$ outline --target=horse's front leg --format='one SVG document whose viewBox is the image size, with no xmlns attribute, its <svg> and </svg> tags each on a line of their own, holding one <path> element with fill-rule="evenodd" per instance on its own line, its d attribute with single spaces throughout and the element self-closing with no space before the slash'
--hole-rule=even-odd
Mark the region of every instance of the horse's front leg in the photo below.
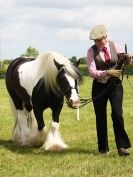
<svg viewBox="0 0 133 177">
<path fill-rule="evenodd" d="M 61 137 L 59 129 L 59 117 L 61 110 L 62 107 L 61 106 L 59 110 L 59 106 L 57 110 L 57 108 L 52 110 L 52 121 L 51 126 L 47 134 L 44 145 L 42 146 L 46 149 L 44 150 L 53 151 L 61 151 L 66 149 L 67 147 L 67 145 L 66 145 Z"/>
</svg>

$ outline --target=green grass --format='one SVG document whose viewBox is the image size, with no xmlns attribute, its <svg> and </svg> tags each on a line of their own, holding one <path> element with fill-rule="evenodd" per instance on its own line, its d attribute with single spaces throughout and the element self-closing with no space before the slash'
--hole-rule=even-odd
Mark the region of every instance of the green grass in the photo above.
<svg viewBox="0 0 133 177">
<path fill-rule="evenodd" d="M 69 147 L 69 149 L 64 152 L 57 153 L 47 152 L 43 149 L 39 148 L 33 148 L 19 147 L 13 143 L 11 139 L 12 135 L 12 116 L 8 100 L 8 95 L 5 86 L 4 80 L 0 80 L 0 176 L 3 177 L 133 177 L 133 151 L 131 147 L 130 152 L 132 154 L 128 157 L 119 157 L 115 145 L 113 132 L 112 123 L 110 115 L 110 105 L 108 108 L 108 127 L 110 154 L 107 156 L 102 156 L 98 154 L 97 147 L 97 143 L 95 125 L 95 117 L 93 107 L 91 103 L 80 109 L 80 119 L 78 122 L 76 119 L 76 110 L 69 109 L 65 103 L 60 116 L 60 129 L 62 136 Z M 133 101 L 133 91 L 125 78 L 123 82 L 124 86 L 124 100 L 123 104 L 125 124 L 126 129 L 132 143 L 133 135 L 133 113 L 132 109 Z M 90 98 L 91 88 L 91 80 L 87 77 L 85 77 L 84 82 L 80 87 L 80 96 L 83 98 Z M 51 111 L 49 109 L 44 113 L 46 125 L 48 128 L 51 121 Z M 128 78 L 133 82 L 133 77 Z"/>
</svg>

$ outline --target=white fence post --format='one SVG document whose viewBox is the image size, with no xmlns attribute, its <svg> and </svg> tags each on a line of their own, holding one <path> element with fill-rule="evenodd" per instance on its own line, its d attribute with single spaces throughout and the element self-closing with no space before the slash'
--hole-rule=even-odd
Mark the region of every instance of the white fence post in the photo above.
<svg viewBox="0 0 133 177">
<path fill-rule="evenodd" d="M 79 107 L 77 110 L 77 120 L 80 120 L 79 115 Z"/>
</svg>

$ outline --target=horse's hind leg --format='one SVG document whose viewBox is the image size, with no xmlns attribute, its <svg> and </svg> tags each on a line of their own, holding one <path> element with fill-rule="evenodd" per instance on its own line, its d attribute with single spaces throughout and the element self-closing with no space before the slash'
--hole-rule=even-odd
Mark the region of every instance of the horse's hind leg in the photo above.
<svg viewBox="0 0 133 177">
<path fill-rule="evenodd" d="M 13 141 L 22 146 L 27 144 L 26 142 L 26 138 L 25 138 L 28 133 L 29 135 L 30 129 L 28 127 L 27 116 L 27 112 L 24 108 L 16 109 L 17 108 L 13 105 L 15 104 L 12 104 L 12 110 L 14 117 L 15 125 L 14 123 L 13 136 Z"/>
<path fill-rule="evenodd" d="M 22 102 L 20 98 L 18 97 L 14 91 L 10 90 L 9 93 L 11 97 L 10 102 L 11 107 L 13 115 L 14 121 L 13 133 L 12 134 L 13 141 L 20 145 L 22 145 L 23 139 L 22 137 L 24 136 L 24 129 L 27 129 L 23 127 L 26 127 L 27 121 L 26 123 L 26 118 L 25 111 L 23 109 Z"/>
<path fill-rule="evenodd" d="M 36 146 L 36 144 L 34 142 L 34 138 L 38 132 L 37 127 L 36 120 L 33 112 L 31 103 L 29 95 L 23 95 L 23 101 L 18 96 L 14 90 L 9 90 L 9 93 L 12 99 L 11 98 L 12 104 L 11 104 L 14 120 L 15 122 L 13 132 L 13 141 L 17 143 L 18 145 L 23 146 Z"/>
<path fill-rule="evenodd" d="M 46 137 L 45 142 L 43 146 L 46 149 L 44 150 L 53 151 L 61 151 L 66 149 L 67 147 L 67 145 L 66 145 L 61 137 L 59 129 L 59 119 L 60 109 L 58 110 L 54 109 L 52 113 L 53 113 L 53 118 L 52 122 L 51 127 L 48 132 Z"/>
<path fill-rule="evenodd" d="M 23 124 L 23 129 L 24 133 L 23 134 L 23 138 L 22 145 L 33 147 L 39 147 L 43 144 L 44 140 L 44 133 L 43 129 L 40 131 L 38 130 L 37 125 L 36 116 L 33 111 L 33 109 L 31 103 L 30 97 L 27 97 L 25 101 L 25 106 L 24 104 L 26 117 L 24 117 L 22 114 L 21 116 L 22 112 L 21 113 L 19 112 L 20 115 L 19 116 L 21 120 L 21 124 Z M 25 119 L 26 118 L 26 120 L 22 120 L 21 117 Z M 24 122 L 25 121 L 27 122 Z"/>
</svg>

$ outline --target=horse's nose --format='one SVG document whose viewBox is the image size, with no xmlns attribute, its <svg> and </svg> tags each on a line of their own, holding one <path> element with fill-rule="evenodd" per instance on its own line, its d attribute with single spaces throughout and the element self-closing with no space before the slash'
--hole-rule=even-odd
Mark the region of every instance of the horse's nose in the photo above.
<svg viewBox="0 0 133 177">
<path fill-rule="evenodd" d="M 79 99 L 75 100 L 70 99 L 70 101 L 69 101 L 72 108 L 79 108 L 80 104 L 80 100 Z"/>
</svg>

